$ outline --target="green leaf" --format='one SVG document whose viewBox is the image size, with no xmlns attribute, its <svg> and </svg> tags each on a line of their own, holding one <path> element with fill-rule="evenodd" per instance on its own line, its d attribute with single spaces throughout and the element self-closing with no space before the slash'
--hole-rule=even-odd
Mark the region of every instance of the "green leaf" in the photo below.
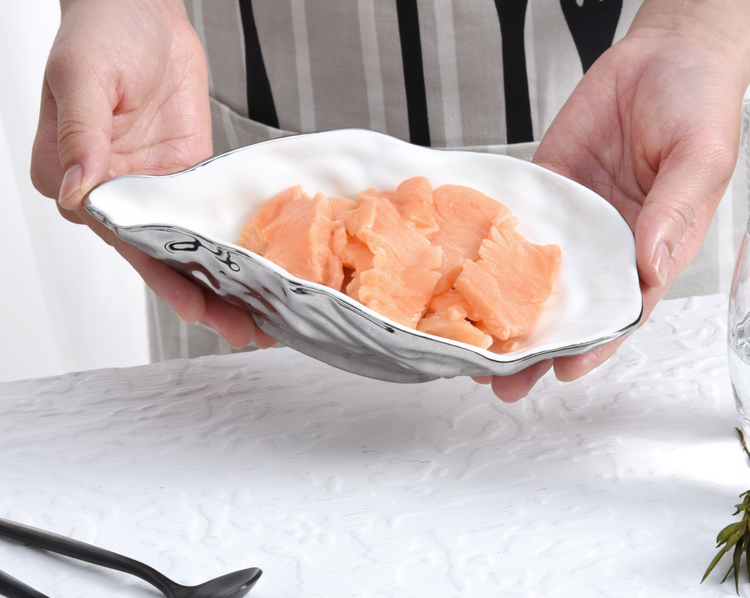
<svg viewBox="0 0 750 598">
<path fill-rule="evenodd" d="M 735 584 L 737 594 L 739 597 L 739 574 L 741 558 L 743 550 L 744 540 L 744 531 L 743 533 L 743 538 L 738 541 L 736 545 L 733 557 L 733 564 Z"/>
<path fill-rule="evenodd" d="M 714 558 L 707 569 L 701 581 L 702 584 L 722 557 L 725 554 L 735 545 L 744 534 L 745 529 L 741 529 L 730 537 L 725 545 Z"/>
<path fill-rule="evenodd" d="M 744 516 L 747 516 L 748 512 L 748 509 L 750 509 L 750 494 L 746 492 L 739 496 L 741 497 L 744 496 L 744 500 L 739 504 L 735 505 L 736 511 L 734 514 L 735 515 L 739 514 L 741 511 L 745 511 Z"/>
<path fill-rule="evenodd" d="M 720 531 L 717 537 L 717 547 L 727 541 L 729 537 L 736 533 L 738 530 L 743 529 L 747 526 L 747 522 L 743 520 L 743 521 L 736 522 L 729 525 Z"/>
<path fill-rule="evenodd" d="M 727 553 L 732 546 L 727 545 L 722 548 L 715 556 L 708 567 L 701 581 L 702 584 L 718 563 L 723 556 L 723 555 Z"/>
<path fill-rule="evenodd" d="M 730 574 L 734 571 L 735 588 L 739 597 L 739 570 L 743 551 L 745 552 L 747 571 L 750 579 L 750 489 L 739 495 L 742 500 L 740 504 L 735 505 L 736 510 L 733 516 L 742 513 L 741 521 L 730 524 L 721 530 L 717 536 L 717 547 L 719 551 L 714 557 L 703 576 L 701 583 L 706 580 L 723 556 L 734 546 L 732 562 L 723 579 L 722 583 L 728 579 Z M 735 428 L 745 454 L 750 460 L 750 451 L 740 428 Z"/>
<path fill-rule="evenodd" d="M 734 569 L 734 565 L 733 562 L 731 566 L 730 564 L 730 567 L 721 582 L 722 583 L 724 583 L 728 578 L 730 574 L 733 570 Z"/>
</svg>

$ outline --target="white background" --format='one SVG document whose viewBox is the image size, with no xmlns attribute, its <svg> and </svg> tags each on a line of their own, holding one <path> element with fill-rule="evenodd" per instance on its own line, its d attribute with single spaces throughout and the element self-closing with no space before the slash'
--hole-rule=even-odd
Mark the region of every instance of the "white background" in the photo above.
<svg viewBox="0 0 750 598">
<path fill-rule="evenodd" d="M 56 0 L 27 0 L 23 2 L 4 2 L 0 29 L 0 214 L 3 236 L 0 246 L 0 315 L 0 382 L 105 367 L 137 365 L 148 361 L 144 287 L 135 273 L 115 252 L 84 227 L 71 224 L 59 216 L 53 201 L 35 191 L 29 179 L 30 155 L 37 122 L 40 93 L 46 59 L 59 23 L 59 6 Z"/>
</svg>

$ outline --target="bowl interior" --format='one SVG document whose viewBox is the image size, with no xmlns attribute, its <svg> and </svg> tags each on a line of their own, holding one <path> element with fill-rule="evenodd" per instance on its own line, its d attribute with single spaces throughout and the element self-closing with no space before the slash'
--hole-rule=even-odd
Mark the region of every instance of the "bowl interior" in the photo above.
<svg viewBox="0 0 750 598">
<path fill-rule="evenodd" d="M 258 213 L 264 203 L 289 186 L 301 184 L 307 192 L 352 197 L 365 188 L 392 189 L 407 178 L 419 175 L 429 177 L 434 187 L 447 183 L 471 186 L 507 205 L 519 220 L 518 230 L 530 241 L 541 244 L 556 243 L 562 248 L 562 259 L 552 295 L 534 332 L 523 339 L 519 350 L 502 356 L 476 349 L 491 359 L 502 361 L 520 359 L 542 352 L 585 345 L 632 327 L 639 321 L 642 307 L 635 258 L 633 233 L 617 211 L 604 199 L 584 187 L 533 164 L 502 155 L 432 149 L 415 146 L 381 134 L 359 130 L 341 130 L 272 140 L 216 157 L 183 172 L 165 176 L 124 176 L 101 185 L 89 194 L 88 201 L 119 227 L 170 225 L 194 231 L 218 243 L 233 244 L 244 222 Z"/>
</svg>

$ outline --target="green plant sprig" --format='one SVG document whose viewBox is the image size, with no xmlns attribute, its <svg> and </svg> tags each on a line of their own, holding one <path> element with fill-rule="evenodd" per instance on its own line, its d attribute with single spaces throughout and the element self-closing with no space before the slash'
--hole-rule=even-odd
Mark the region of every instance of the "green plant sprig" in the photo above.
<svg viewBox="0 0 750 598">
<path fill-rule="evenodd" d="M 737 594 L 739 595 L 739 572 L 742 554 L 745 552 L 748 574 L 750 578 L 750 489 L 739 496 L 744 500 L 736 506 L 735 516 L 742 512 L 742 519 L 727 526 L 718 533 L 717 540 L 717 546 L 720 550 L 708 567 L 701 581 L 702 584 L 724 555 L 734 548 L 732 563 L 729 568 L 721 583 L 725 581 L 733 571 Z M 743 449 L 750 460 L 750 454 L 742 432 L 739 428 L 735 428 L 739 436 Z"/>
</svg>

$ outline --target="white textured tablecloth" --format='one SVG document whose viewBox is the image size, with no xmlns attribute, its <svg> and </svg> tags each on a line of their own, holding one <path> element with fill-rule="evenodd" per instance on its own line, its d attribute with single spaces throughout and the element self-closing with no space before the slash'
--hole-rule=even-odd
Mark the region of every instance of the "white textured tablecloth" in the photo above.
<svg viewBox="0 0 750 598">
<path fill-rule="evenodd" d="M 547 375 L 526 400 L 508 406 L 468 379 L 443 380 L 420 385 L 396 385 L 354 377 L 286 349 L 174 362 L 120 370 L 104 370 L 0 385 L 0 515 L 100 545 L 147 562 L 179 582 L 193 584 L 237 568 L 259 566 L 265 573 L 250 595 L 259 598 L 595 596 L 635 597 L 732 596 L 734 584 L 719 585 L 727 561 L 701 586 L 700 577 L 715 553 L 714 538 L 730 521 L 739 493 L 750 488 L 750 472 L 734 431 L 737 420 L 726 367 L 726 296 L 666 301 L 609 363 L 576 383 L 562 384 Z M 153 597 L 160 594 L 140 580 L 0 539 L 0 568 L 55 598 L 86 596 Z"/>
</svg>

